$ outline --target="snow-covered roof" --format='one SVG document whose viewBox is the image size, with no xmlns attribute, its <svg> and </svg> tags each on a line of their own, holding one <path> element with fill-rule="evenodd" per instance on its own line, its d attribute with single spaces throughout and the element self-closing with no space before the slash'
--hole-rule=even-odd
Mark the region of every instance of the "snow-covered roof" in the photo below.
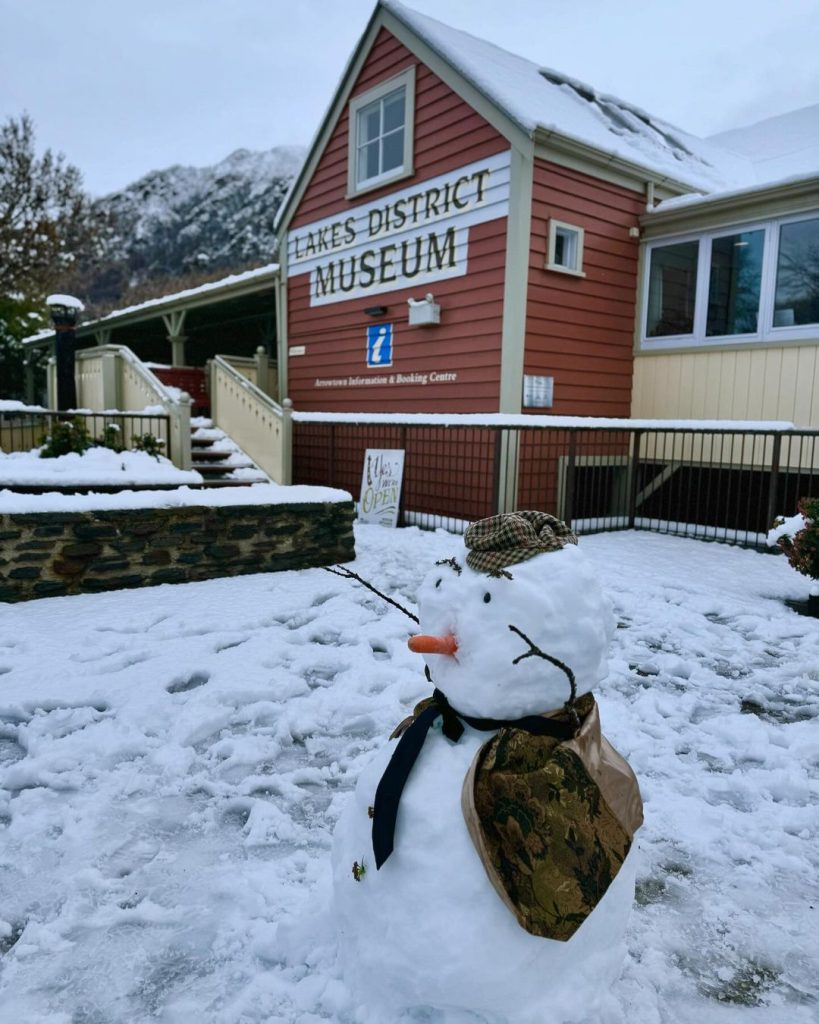
<svg viewBox="0 0 819 1024">
<path fill-rule="evenodd" d="M 787 183 L 793 179 L 819 176 L 819 104 L 704 138 L 697 137 L 616 97 L 598 92 L 594 87 L 507 51 L 494 44 L 419 13 L 398 0 L 381 0 L 381 6 L 389 11 L 528 134 L 551 132 L 562 138 L 594 147 L 598 151 L 691 186 L 697 193 L 724 194 Z"/>
<path fill-rule="evenodd" d="M 171 303 L 201 295 L 217 290 L 221 290 L 262 277 L 270 276 L 279 270 L 279 264 L 273 263 L 262 267 L 225 277 L 213 282 L 206 283 L 196 287 L 145 301 L 141 303 L 110 312 L 92 323 L 104 323 L 109 320 L 140 312 L 150 308 Z M 84 328 L 90 324 L 82 324 Z"/>
<path fill-rule="evenodd" d="M 261 278 L 275 277 L 279 269 L 279 263 L 272 263 L 258 268 L 229 276 L 199 286 L 149 300 L 121 309 L 112 311 L 99 319 L 85 322 L 79 325 L 77 331 L 85 331 L 90 327 L 107 324 L 111 321 L 141 313 L 154 308 L 158 312 L 167 307 L 185 302 L 215 292 L 229 292 L 245 284 Z M 23 339 L 23 344 L 32 345 L 53 337 L 54 333 L 53 329 L 46 329 Z"/>
<path fill-rule="evenodd" d="M 54 327 L 50 328 L 44 328 L 37 332 L 22 339 L 22 344 L 27 345 L 31 345 L 44 342 L 48 339 L 53 339 L 55 335 Z"/>
<path fill-rule="evenodd" d="M 753 164 L 747 157 L 690 134 L 618 98 L 597 92 L 593 87 L 507 51 L 490 42 L 444 24 L 404 5 L 398 0 L 381 0 L 381 5 L 403 23 L 530 135 L 538 129 L 593 147 L 599 151 L 705 191 L 753 183 Z"/>
<path fill-rule="evenodd" d="M 807 175 L 819 175 L 819 103 L 784 114 L 768 118 L 745 127 L 741 127 L 710 136 L 707 141 L 730 150 L 751 161 L 755 171 L 756 182 L 760 184 Z"/>
<path fill-rule="evenodd" d="M 727 202 L 733 203 L 740 200 L 754 199 L 764 190 L 773 188 L 783 190 L 787 188 L 814 191 L 819 195 L 819 165 L 817 169 L 809 173 L 743 187 L 718 190 L 705 194 L 698 192 L 690 193 L 664 200 L 653 208 L 646 211 L 642 216 L 647 220 L 661 218 L 670 211 L 691 210 L 699 211 L 715 205 Z"/>
</svg>

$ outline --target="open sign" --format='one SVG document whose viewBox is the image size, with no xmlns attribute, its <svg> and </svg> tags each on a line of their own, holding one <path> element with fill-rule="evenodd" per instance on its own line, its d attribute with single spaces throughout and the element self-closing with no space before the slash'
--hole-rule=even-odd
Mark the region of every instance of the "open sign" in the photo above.
<svg viewBox="0 0 819 1024">
<path fill-rule="evenodd" d="M 404 450 L 388 450 L 366 449 L 358 509 L 359 521 L 395 527 L 398 519 L 405 453 Z"/>
</svg>

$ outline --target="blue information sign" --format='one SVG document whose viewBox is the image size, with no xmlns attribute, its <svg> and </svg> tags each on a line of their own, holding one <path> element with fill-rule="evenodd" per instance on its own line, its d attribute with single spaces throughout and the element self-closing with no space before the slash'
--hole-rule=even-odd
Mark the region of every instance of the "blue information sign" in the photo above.
<svg viewBox="0 0 819 1024">
<path fill-rule="evenodd" d="M 393 324 L 370 325 L 367 329 L 367 367 L 388 367 L 392 365 L 393 357 Z"/>
</svg>

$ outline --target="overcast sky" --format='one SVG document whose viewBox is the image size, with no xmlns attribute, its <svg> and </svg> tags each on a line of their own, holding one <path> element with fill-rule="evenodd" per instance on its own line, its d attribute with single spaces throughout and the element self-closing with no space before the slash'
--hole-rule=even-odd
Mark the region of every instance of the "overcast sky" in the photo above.
<svg viewBox="0 0 819 1024">
<path fill-rule="evenodd" d="M 216 163 L 237 148 L 267 149 L 279 144 L 309 144 L 341 73 L 374 8 L 375 0 L 0 0 L 0 121 L 27 111 L 34 119 L 39 147 L 60 150 L 82 171 L 87 190 L 97 195 L 117 190 L 151 170 L 179 163 L 196 166 Z M 410 0 L 410 6 L 638 105 L 694 133 L 705 135 L 819 102 L 819 0 Z"/>
</svg>

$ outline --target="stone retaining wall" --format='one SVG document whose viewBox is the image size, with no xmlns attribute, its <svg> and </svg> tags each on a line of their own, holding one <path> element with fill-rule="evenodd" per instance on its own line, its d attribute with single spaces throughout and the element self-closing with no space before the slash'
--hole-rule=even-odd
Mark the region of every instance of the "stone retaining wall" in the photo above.
<svg viewBox="0 0 819 1024">
<path fill-rule="evenodd" d="M 239 505 L 8 514 L 0 515 L 0 601 L 13 602 L 37 598 L 129 588 L 334 564 L 354 559 L 353 502 L 263 505 Z"/>
</svg>

